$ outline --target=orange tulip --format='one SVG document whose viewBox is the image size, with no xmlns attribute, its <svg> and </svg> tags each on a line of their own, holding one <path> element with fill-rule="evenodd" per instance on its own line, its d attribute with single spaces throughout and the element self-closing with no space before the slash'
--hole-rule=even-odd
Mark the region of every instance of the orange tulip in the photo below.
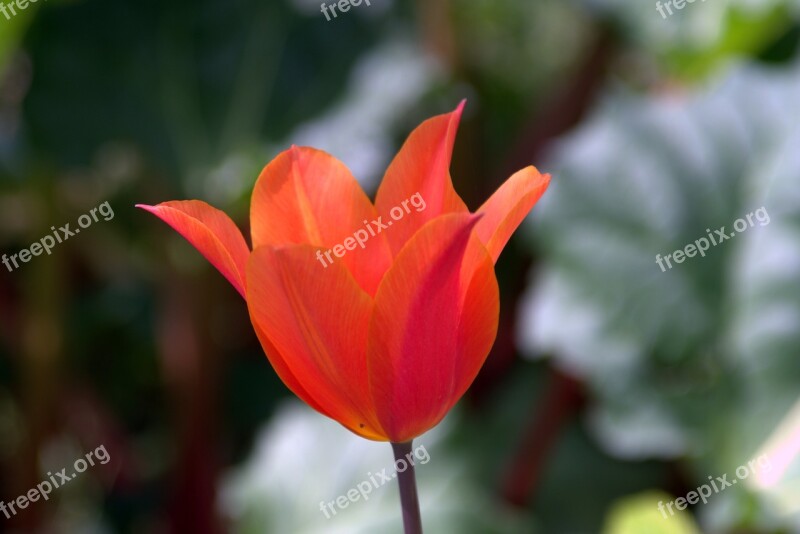
<svg viewBox="0 0 800 534">
<path fill-rule="evenodd" d="M 412 133 L 387 170 L 373 205 L 344 164 L 322 150 L 296 146 L 280 154 L 264 168 L 256 183 L 251 200 L 252 252 L 235 224 L 224 213 L 200 201 L 172 201 L 153 206 L 139 205 L 172 226 L 203 254 L 246 299 L 253 325 L 270 362 L 287 387 L 313 408 L 367 439 L 405 443 L 438 424 L 470 386 L 485 360 L 494 341 L 498 325 L 499 297 L 493 266 L 509 238 L 547 188 L 550 178 L 530 166 L 514 174 L 472 215 L 454 190 L 449 172 L 452 149 L 464 102 L 455 111 L 427 120 Z M 424 200 L 424 209 L 409 210 L 407 200 L 416 194 Z M 371 229 L 368 240 L 348 241 L 358 230 Z M 320 264 L 318 251 L 335 261 Z M 394 207 L 405 208 L 400 218 L 394 218 Z"/>
</svg>

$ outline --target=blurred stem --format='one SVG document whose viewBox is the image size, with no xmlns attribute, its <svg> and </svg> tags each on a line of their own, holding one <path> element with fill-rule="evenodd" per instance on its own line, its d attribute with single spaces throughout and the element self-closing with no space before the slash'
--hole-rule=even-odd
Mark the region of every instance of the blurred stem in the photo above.
<svg viewBox="0 0 800 534">
<path fill-rule="evenodd" d="M 270 100 L 286 39 L 287 28 L 283 25 L 274 23 L 280 19 L 274 9 L 263 4 L 263 7 L 253 13 L 253 23 L 241 58 L 240 65 L 218 147 L 221 157 L 244 145 L 248 146 L 258 140 L 260 130 L 263 126 L 264 115 Z M 265 54 L 264 50 L 270 50 L 270 54 Z"/>
<path fill-rule="evenodd" d="M 532 416 L 526 426 L 518 452 L 512 457 L 502 484 L 502 494 L 507 502 L 518 507 L 524 507 L 531 501 L 538 486 L 547 461 L 564 428 L 581 408 L 584 402 L 583 388 L 581 382 L 554 369 L 549 379 L 549 384 L 543 396 L 537 396 L 534 402 L 535 409 L 531 411 Z"/>
<path fill-rule="evenodd" d="M 451 0 L 417 0 L 417 8 L 425 45 L 439 60 L 455 72 L 460 71 L 461 67 L 456 38 L 456 33 L 453 22 Z"/>
<path fill-rule="evenodd" d="M 403 472 L 397 471 L 397 476 L 399 484 L 402 511 L 405 534 L 422 534 L 422 527 L 414 464 L 409 459 L 412 454 L 412 440 L 404 443 L 392 443 L 396 466 L 401 458 L 408 467 Z"/>
</svg>

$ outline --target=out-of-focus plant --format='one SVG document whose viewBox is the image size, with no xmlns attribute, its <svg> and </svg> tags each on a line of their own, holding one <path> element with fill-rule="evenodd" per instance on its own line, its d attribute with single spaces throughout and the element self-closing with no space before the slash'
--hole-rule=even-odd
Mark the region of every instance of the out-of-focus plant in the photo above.
<svg viewBox="0 0 800 534">
<path fill-rule="evenodd" d="M 694 479 L 729 471 L 751 457 L 797 399 L 797 347 L 800 343 L 800 160 L 797 156 L 800 70 L 797 64 L 786 69 L 742 67 L 722 82 L 697 94 L 633 99 L 619 95 L 609 97 L 588 122 L 554 149 L 558 179 L 538 218 L 546 260 L 527 299 L 521 341 L 530 354 L 552 355 L 557 365 L 588 382 L 595 403 L 588 420 L 596 436 L 611 454 L 628 458 L 689 458 Z M 663 272 L 654 259 L 684 247 L 724 225 L 731 234 L 733 223 L 763 206 L 770 218 L 718 245 Z M 717 515 L 711 511 L 731 499 L 747 500 L 741 485 L 699 511 L 720 526 L 760 521 L 747 513 Z"/>
<path fill-rule="evenodd" d="M 738 58 L 763 55 L 772 46 L 778 47 L 774 52 L 785 57 L 798 42 L 797 24 L 800 19 L 800 3 L 795 0 L 731 0 L 684 2 L 679 10 L 668 0 L 659 2 L 666 17 L 658 12 L 656 0 L 633 1 L 629 0 L 578 0 L 592 6 L 615 22 L 634 48 L 625 52 L 628 57 L 640 56 L 641 63 L 687 81 L 703 80 Z M 670 4 L 671 15 L 664 4 Z"/>
<path fill-rule="evenodd" d="M 609 512 L 602 534 L 701 534 L 699 530 L 688 512 L 680 513 L 665 519 L 659 511 L 656 506 L 659 501 L 669 500 L 666 494 L 655 492 L 648 492 L 623 499 L 616 503 Z"/>
</svg>

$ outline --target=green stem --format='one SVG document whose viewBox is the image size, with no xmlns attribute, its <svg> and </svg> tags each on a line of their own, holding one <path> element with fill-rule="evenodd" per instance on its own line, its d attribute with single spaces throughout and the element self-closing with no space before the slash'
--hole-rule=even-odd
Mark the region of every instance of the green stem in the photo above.
<svg viewBox="0 0 800 534">
<path fill-rule="evenodd" d="M 413 460 L 412 447 L 412 441 L 402 443 L 392 443 L 395 460 L 395 468 L 399 484 L 401 504 L 405 534 L 422 534 L 422 527 L 419 503 L 414 466 Z M 397 468 L 398 464 L 402 466 L 404 461 L 407 468 L 401 472 Z"/>
</svg>

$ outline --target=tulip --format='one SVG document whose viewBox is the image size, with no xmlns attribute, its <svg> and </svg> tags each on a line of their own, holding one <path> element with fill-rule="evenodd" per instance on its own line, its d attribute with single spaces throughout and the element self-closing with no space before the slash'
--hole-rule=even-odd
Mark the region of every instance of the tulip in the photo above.
<svg viewBox="0 0 800 534">
<path fill-rule="evenodd" d="M 344 164 L 327 153 L 312 148 L 292 146 L 266 165 L 254 186 L 250 212 L 252 251 L 234 223 L 224 213 L 200 201 L 170 201 L 155 206 L 139 205 L 173 227 L 210 261 L 246 300 L 253 327 L 271 364 L 285 385 L 308 405 L 366 439 L 391 442 L 400 458 L 411 450 L 411 440 L 437 425 L 471 385 L 490 351 L 498 328 L 499 296 L 494 264 L 510 237 L 547 188 L 551 177 L 530 166 L 513 174 L 473 215 L 455 191 L 449 173 L 453 145 L 464 102 L 452 112 L 431 118 L 416 127 L 390 165 L 372 203 Z M 417 502 L 412 470 L 410 488 L 401 475 L 401 499 Z M 419 532 L 418 508 L 405 517 L 407 532 Z M 355 243 L 346 239 L 367 228 L 374 234 Z M 424 198 L 425 209 L 408 209 L 409 198 Z M 333 262 L 320 264 L 319 256 L 326 251 Z"/>
</svg>

